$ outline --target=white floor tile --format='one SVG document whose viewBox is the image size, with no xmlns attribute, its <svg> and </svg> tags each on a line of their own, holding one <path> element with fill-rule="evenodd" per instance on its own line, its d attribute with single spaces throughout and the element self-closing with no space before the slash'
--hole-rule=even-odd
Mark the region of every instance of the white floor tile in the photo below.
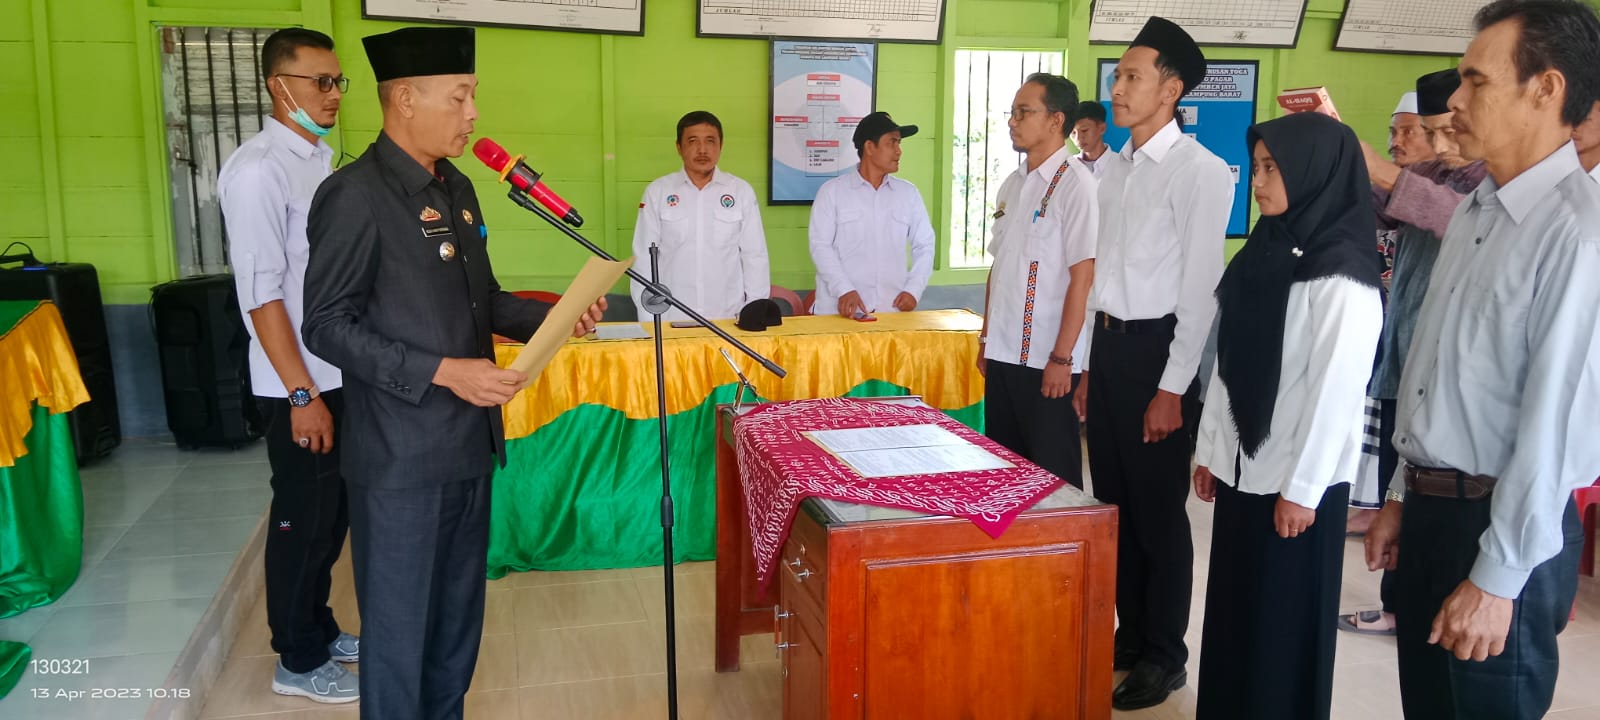
<svg viewBox="0 0 1600 720">
<path fill-rule="evenodd" d="M 171 487 L 182 492 L 239 489 L 270 488 L 271 474 L 270 465 L 264 461 L 253 461 L 231 464 L 192 464 L 181 471 Z"/>
<path fill-rule="evenodd" d="M 104 557 L 107 561 L 204 554 L 236 551 L 243 546 L 249 535 L 257 527 L 259 517 L 243 516 L 242 517 L 172 520 L 147 520 L 136 525 L 126 531 Z"/>
<path fill-rule="evenodd" d="M 60 607 L 30 641 L 36 658 L 94 658 L 119 656 L 138 653 L 172 653 L 182 649 L 211 601 L 209 597 L 144 602 Z"/>
<path fill-rule="evenodd" d="M 58 601 L 63 607 L 117 603 L 126 603 L 193 598 L 207 600 L 215 595 L 237 555 L 236 551 L 210 554 L 109 560 L 103 561 L 84 576 Z"/>
<path fill-rule="evenodd" d="M 249 516 L 258 517 L 268 509 L 272 495 L 271 488 L 263 486 L 255 488 L 241 488 L 221 490 L 185 491 L 174 486 L 152 503 L 141 517 L 140 522 Z"/>
</svg>

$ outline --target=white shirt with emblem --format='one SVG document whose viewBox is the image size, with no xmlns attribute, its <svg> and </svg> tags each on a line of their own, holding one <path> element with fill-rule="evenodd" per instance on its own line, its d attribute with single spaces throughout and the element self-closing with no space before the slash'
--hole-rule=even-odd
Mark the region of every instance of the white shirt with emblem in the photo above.
<svg viewBox="0 0 1600 720">
<path fill-rule="evenodd" d="M 810 254 L 817 270 L 814 312 L 821 315 L 838 313 L 838 298 L 854 290 L 869 311 L 880 313 L 895 312 L 894 299 L 903 291 L 920 300 L 932 275 L 935 237 L 926 207 L 915 185 L 887 174 L 877 189 L 861 175 L 858 168 L 826 182 L 819 189 L 812 207 L 809 225 Z"/>
<path fill-rule="evenodd" d="M 229 241 L 229 255 L 241 312 L 251 336 L 248 355 L 254 396 L 284 398 L 288 392 L 257 338 L 249 312 L 274 301 L 282 301 L 293 328 L 300 354 L 314 384 L 322 392 L 342 387 L 342 376 L 338 368 L 309 352 L 298 340 L 304 313 L 304 281 L 309 252 L 306 228 L 309 207 L 318 185 L 331 173 L 332 148 L 320 139 L 314 146 L 270 116 L 264 122 L 262 131 L 241 145 L 227 160 L 220 171 L 217 190 Z"/>
<path fill-rule="evenodd" d="M 1097 183 L 1091 171 L 1063 146 L 1032 171 L 1022 165 L 1002 183 L 995 206 L 1004 212 L 993 220 L 993 238 L 989 247 L 994 259 L 990 274 L 987 341 L 983 355 L 989 360 L 1043 369 L 1058 337 L 1073 264 L 1094 258 L 1098 233 Z M 1035 217 L 1053 177 L 1062 164 L 1067 164 L 1042 216 Z M 1072 355 L 1075 372 L 1080 366 L 1082 341 L 1076 341 Z"/>
<path fill-rule="evenodd" d="M 660 246 L 660 280 L 675 297 L 709 319 L 734 318 L 748 302 L 770 296 L 769 260 L 757 197 L 750 183 L 716 168 L 705 188 L 697 188 L 682 169 L 651 182 L 642 197 L 633 241 L 634 269 L 648 278 L 650 271 L 650 245 Z M 632 281 L 631 292 L 641 320 L 651 318 L 641 302 L 642 285 Z M 662 317 L 667 320 L 687 320 L 689 316 L 672 307 Z"/>
</svg>

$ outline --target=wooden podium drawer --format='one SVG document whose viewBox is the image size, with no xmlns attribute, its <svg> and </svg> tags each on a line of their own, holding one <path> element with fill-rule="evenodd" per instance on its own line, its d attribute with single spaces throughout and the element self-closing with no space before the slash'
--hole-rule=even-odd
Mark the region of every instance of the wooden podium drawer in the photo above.
<svg viewBox="0 0 1600 720">
<path fill-rule="evenodd" d="M 784 589 L 779 596 L 791 594 L 790 587 L 804 595 L 819 608 L 826 606 L 826 592 L 829 570 L 827 562 L 827 535 L 815 520 L 802 511 L 798 514 L 780 558 L 779 581 Z"/>
</svg>

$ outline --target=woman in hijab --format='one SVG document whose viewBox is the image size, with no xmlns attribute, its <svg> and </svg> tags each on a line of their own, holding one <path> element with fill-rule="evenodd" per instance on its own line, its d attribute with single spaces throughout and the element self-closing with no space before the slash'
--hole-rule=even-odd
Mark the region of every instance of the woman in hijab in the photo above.
<svg viewBox="0 0 1600 720">
<path fill-rule="evenodd" d="M 1336 631 L 1329 619 L 1338 612 L 1348 491 L 1360 465 L 1365 391 L 1382 323 L 1379 266 L 1371 248 L 1375 225 L 1368 175 L 1357 138 L 1347 126 L 1319 113 L 1298 113 L 1254 126 L 1246 133 L 1253 160 L 1252 186 L 1262 216 L 1219 284 L 1218 357 L 1199 428 L 1194 482 L 1197 496 L 1215 506 L 1199 679 L 1197 719 L 1327 719 L 1330 714 Z"/>
</svg>

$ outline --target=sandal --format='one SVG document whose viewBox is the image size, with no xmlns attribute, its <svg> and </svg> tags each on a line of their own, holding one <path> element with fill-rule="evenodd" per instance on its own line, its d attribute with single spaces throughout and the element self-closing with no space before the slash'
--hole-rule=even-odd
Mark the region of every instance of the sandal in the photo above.
<svg viewBox="0 0 1600 720">
<path fill-rule="evenodd" d="M 1396 632 L 1392 622 L 1384 625 L 1384 613 L 1380 611 L 1360 611 L 1360 612 L 1340 615 L 1337 619 L 1338 630 L 1360 634 L 1384 636 L 1394 636 Z"/>
</svg>

